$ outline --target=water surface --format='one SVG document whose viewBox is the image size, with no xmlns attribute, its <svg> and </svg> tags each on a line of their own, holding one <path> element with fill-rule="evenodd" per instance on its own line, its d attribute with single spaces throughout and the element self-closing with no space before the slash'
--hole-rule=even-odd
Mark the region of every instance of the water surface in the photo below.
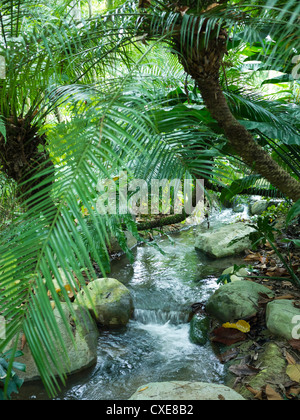
<svg viewBox="0 0 300 420">
<path fill-rule="evenodd" d="M 134 250 L 135 261 L 132 266 L 124 256 L 113 263 L 111 276 L 119 280 L 129 288 L 133 297 L 135 309 L 134 317 L 126 328 L 115 331 L 102 331 L 99 338 L 98 349 L 98 360 L 95 367 L 69 378 L 67 388 L 60 393 L 59 399 L 78 399 L 113 400 L 128 399 L 139 387 L 150 382 L 178 380 L 179 381 L 197 381 L 223 383 L 224 370 L 215 355 L 209 342 L 204 348 L 190 342 L 189 335 L 189 325 L 188 320 L 191 305 L 196 302 L 206 302 L 209 297 L 217 288 L 217 280 L 224 269 L 236 263 L 242 264 L 240 256 L 213 261 L 194 249 L 195 235 L 199 227 L 193 227 L 187 230 L 157 239 L 157 245 L 162 249 L 163 255 L 155 246 L 141 245 Z M 32 398 L 41 399 L 47 397 L 39 384 L 24 386 L 21 395 L 23 399 Z M 234 220 L 237 216 L 230 210 L 221 213 L 215 213 L 211 221 L 213 229 L 226 221 Z M 200 229 L 208 229 L 205 225 Z"/>
</svg>

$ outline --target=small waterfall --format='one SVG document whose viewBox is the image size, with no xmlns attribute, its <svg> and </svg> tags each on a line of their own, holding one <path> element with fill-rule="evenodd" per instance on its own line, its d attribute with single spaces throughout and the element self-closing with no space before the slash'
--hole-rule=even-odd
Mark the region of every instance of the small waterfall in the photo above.
<svg viewBox="0 0 300 420">
<path fill-rule="evenodd" d="M 173 325 L 177 325 L 188 322 L 189 314 L 188 312 L 172 311 L 157 310 L 139 309 L 135 309 L 134 314 L 134 319 L 142 324 L 154 324 L 163 325 L 169 323 Z"/>
</svg>

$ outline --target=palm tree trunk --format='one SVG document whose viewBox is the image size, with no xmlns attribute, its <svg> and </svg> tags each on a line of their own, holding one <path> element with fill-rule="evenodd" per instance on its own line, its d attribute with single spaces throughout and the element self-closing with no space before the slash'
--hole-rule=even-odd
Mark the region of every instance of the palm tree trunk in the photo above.
<svg viewBox="0 0 300 420">
<path fill-rule="evenodd" d="M 219 83 L 210 79 L 204 80 L 196 80 L 204 101 L 208 109 L 217 121 L 219 125 L 224 131 L 227 138 L 237 153 L 249 167 L 253 167 L 255 171 L 266 178 L 272 185 L 276 187 L 288 197 L 295 201 L 300 200 L 300 183 L 282 168 L 272 158 L 262 147 L 258 145 L 249 131 L 245 127 L 240 124 L 232 114 L 230 110 L 223 92 Z"/>
<path fill-rule="evenodd" d="M 6 142 L 0 134 L 0 153 L 2 169 L 8 176 L 16 181 L 18 186 L 18 194 L 22 201 L 27 201 L 29 208 L 33 197 L 38 197 L 33 200 L 37 204 L 44 194 L 50 196 L 50 191 L 52 187 L 52 173 L 54 177 L 54 166 L 45 147 L 46 145 L 46 139 L 44 135 L 39 135 L 37 127 L 32 122 L 30 118 L 17 118 L 12 117 L 6 120 L 6 131 L 7 135 Z M 42 191 L 45 193 L 38 196 Z"/>
<path fill-rule="evenodd" d="M 196 82 L 202 95 L 205 104 L 215 120 L 224 131 L 226 137 L 237 153 L 247 165 L 253 168 L 255 172 L 265 177 L 273 186 L 278 188 L 283 194 L 295 201 L 300 200 L 300 183 L 274 161 L 267 151 L 258 145 L 250 132 L 238 122 L 231 112 L 220 84 L 219 77 L 224 56 L 227 51 L 226 45 L 228 35 L 226 31 L 222 29 L 219 33 L 218 38 L 211 39 L 205 48 L 201 48 L 197 47 L 198 43 L 194 42 L 192 50 L 188 45 L 182 45 L 182 39 L 179 35 L 175 40 L 175 47 L 180 54 L 179 57 L 187 73 L 191 75 Z"/>
</svg>

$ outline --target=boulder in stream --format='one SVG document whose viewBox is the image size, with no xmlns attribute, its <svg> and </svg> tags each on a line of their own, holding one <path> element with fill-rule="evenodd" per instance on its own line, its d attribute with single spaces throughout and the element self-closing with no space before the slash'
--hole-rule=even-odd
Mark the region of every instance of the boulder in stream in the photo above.
<svg viewBox="0 0 300 420">
<path fill-rule="evenodd" d="M 82 289 L 78 294 L 76 298 L 77 303 L 87 308 L 98 323 L 105 327 L 118 327 L 125 326 L 129 321 L 133 313 L 133 301 L 130 292 L 122 283 L 115 279 L 111 278 L 101 278 L 89 283 L 86 289 Z"/>
<path fill-rule="evenodd" d="M 260 200 L 251 205 L 250 210 L 252 215 L 260 215 L 266 211 L 269 208 L 275 205 L 276 206 L 278 206 L 279 203 L 275 201 Z"/>
<path fill-rule="evenodd" d="M 195 314 L 190 323 L 190 339 L 193 343 L 198 344 L 203 346 L 207 343 L 209 336 L 210 321 L 208 317 L 199 314 Z"/>
<path fill-rule="evenodd" d="M 214 258 L 221 258 L 240 254 L 247 249 L 251 247 L 251 241 L 248 236 L 256 230 L 242 222 L 224 226 L 216 230 L 212 230 L 202 233 L 198 233 L 196 240 L 195 248 L 205 253 Z M 231 242 L 236 241 L 235 244 Z"/>
<path fill-rule="evenodd" d="M 72 339 L 69 334 L 58 309 L 54 308 L 54 315 L 58 324 L 69 359 L 69 363 L 65 364 L 65 354 L 58 343 L 57 350 L 56 358 L 62 363 L 69 374 L 77 373 L 94 365 L 97 360 L 97 349 L 99 333 L 96 325 L 85 308 L 81 308 L 74 304 L 73 307 L 76 317 L 76 322 L 74 322 L 72 315 L 66 303 L 61 303 L 62 309 L 65 315 L 68 320 L 73 333 L 73 338 L 75 342 L 75 347 Z M 27 343 L 26 343 L 22 351 L 23 355 L 16 360 L 26 365 L 26 372 L 18 372 L 18 376 L 26 381 L 40 380 L 40 375 L 37 367 Z M 22 348 L 22 335 L 20 335 L 18 346 L 17 348 Z M 12 348 L 14 342 L 11 342 L 7 349 Z M 51 361 L 48 362 L 52 365 Z"/>
<path fill-rule="evenodd" d="M 139 388 L 135 394 L 133 394 L 130 400 L 171 400 L 175 401 L 210 400 L 227 400 L 231 401 L 238 400 L 245 400 L 242 396 L 229 387 L 223 385 L 200 382 L 192 382 L 174 381 L 172 382 L 164 382 L 150 383 Z M 193 414 L 187 411 L 185 414 Z"/>
</svg>

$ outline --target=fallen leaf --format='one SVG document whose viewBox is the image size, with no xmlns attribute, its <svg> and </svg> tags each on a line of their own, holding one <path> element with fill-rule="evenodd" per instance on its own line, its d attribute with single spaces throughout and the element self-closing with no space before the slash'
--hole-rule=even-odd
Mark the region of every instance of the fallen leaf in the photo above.
<svg viewBox="0 0 300 420">
<path fill-rule="evenodd" d="M 230 349 L 230 350 L 226 352 L 219 355 L 218 358 L 221 363 L 226 363 L 231 360 L 235 359 L 239 353 L 240 352 L 236 349 Z"/>
<path fill-rule="evenodd" d="M 257 253 L 251 253 L 245 258 L 243 259 L 246 261 L 260 261 L 261 257 L 261 255 Z"/>
<path fill-rule="evenodd" d="M 291 282 L 287 281 L 283 281 L 282 284 L 282 286 L 287 287 L 293 287 L 293 284 Z"/>
<path fill-rule="evenodd" d="M 238 342 L 245 341 L 247 337 L 244 333 L 235 329 L 229 329 L 222 327 L 215 329 L 213 332 L 214 337 L 210 341 L 215 342 L 221 343 L 228 346 L 234 344 Z"/>
<path fill-rule="evenodd" d="M 205 13 L 221 5 L 218 3 L 214 3 L 210 5 L 202 12 Z"/>
<path fill-rule="evenodd" d="M 244 333 L 246 333 L 250 332 L 251 329 L 250 324 L 243 320 L 241 320 L 234 324 L 230 323 L 223 324 L 223 327 L 229 329 L 231 328 L 236 329 Z"/>
<path fill-rule="evenodd" d="M 294 358 L 286 351 L 286 352 L 285 356 L 287 361 L 289 365 L 295 365 L 297 364 Z"/>
<path fill-rule="evenodd" d="M 25 334 L 23 334 L 21 340 L 21 351 L 23 351 L 25 346 L 27 342 L 27 340 Z"/>
<path fill-rule="evenodd" d="M 284 268 L 275 267 L 277 268 L 275 270 L 269 269 L 266 273 L 267 276 L 272 277 L 288 277 L 290 276 L 286 269 Z"/>
<path fill-rule="evenodd" d="M 148 386 L 147 386 L 143 388 L 138 391 L 138 392 L 142 392 L 149 388 Z"/>
<path fill-rule="evenodd" d="M 289 343 L 292 347 L 294 349 L 300 351 L 300 340 L 292 339 L 294 340 L 290 340 Z"/>
<path fill-rule="evenodd" d="M 297 387 L 292 387 L 291 389 L 290 387 L 289 394 L 289 395 L 296 396 L 298 396 L 300 393 L 300 387 L 296 388 Z"/>
<path fill-rule="evenodd" d="M 259 306 L 263 306 L 274 300 L 274 298 L 270 298 L 267 294 L 260 292 L 259 291 L 260 298 L 259 303 L 258 301 Z"/>
<path fill-rule="evenodd" d="M 257 399 L 262 400 L 262 390 L 259 391 L 254 389 L 249 385 L 245 385 L 246 389 L 253 394 L 255 399 Z"/>
<path fill-rule="evenodd" d="M 270 385 L 266 385 L 265 392 L 268 400 L 270 401 L 283 400 L 283 399 L 280 394 L 273 389 Z"/>
<path fill-rule="evenodd" d="M 183 17 L 190 8 L 191 7 L 185 6 L 181 6 L 179 9 L 179 11 L 182 17 Z"/>
<path fill-rule="evenodd" d="M 64 287 L 68 294 L 68 296 L 70 299 L 74 298 L 74 294 L 72 288 L 69 284 L 65 285 Z"/>
<path fill-rule="evenodd" d="M 290 379 L 293 381 L 300 383 L 300 365 L 298 364 L 290 364 L 287 368 L 286 372 Z"/>
<path fill-rule="evenodd" d="M 282 296 L 276 297 L 275 300 L 291 300 L 295 299 L 295 296 L 293 295 L 284 295 Z"/>
<path fill-rule="evenodd" d="M 239 364 L 241 365 L 233 365 L 229 367 L 229 371 L 233 373 L 237 376 L 252 376 L 258 374 L 260 371 L 260 369 L 254 367 L 243 363 Z"/>
</svg>

